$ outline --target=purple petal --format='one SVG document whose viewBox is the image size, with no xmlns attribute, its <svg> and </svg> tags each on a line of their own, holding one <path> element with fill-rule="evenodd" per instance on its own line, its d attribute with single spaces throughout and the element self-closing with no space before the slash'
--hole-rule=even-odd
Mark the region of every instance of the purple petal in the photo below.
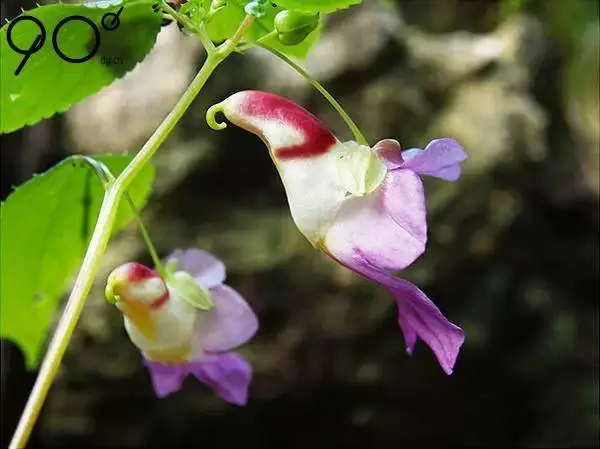
<svg viewBox="0 0 600 449">
<path fill-rule="evenodd" d="M 153 386 L 157 396 L 162 398 L 175 392 L 181 389 L 186 373 L 184 365 L 169 365 L 156 362 L 144 358 L 144 365 L 148 368 Z"/>
<path fill-rule="evenodd" d="M 390 276 L 386 287 L 395 297 L 398 308 L 398 322 L 405 336 L 407 351 L 411 355 L 418 335 L 432 349 L 442 368 L 447 374 L 451 374 L 460 350 L 465 338 L 463 330 L 446 319 L 436 305 L 416 286 L 408 281 Z"/>
<path fill-rule="evenodd" d="M 404 334 L 407 352 L 411 354 L 414 348 L 417 336 L 427 343 L 435 355 L 442 369 L 448 374 L 452 373 L 459 352 L 464 340 L 464 331 L 447 320 L 431 300 L 417 287 L 409 282 L 391 275 L 370 263 L 358 249 L 351 258 L 340 257 L 332 254 L 342 265 L 384 286 L 395 298 L 398 308 L 398 322 Z"/>
<path fill-rule="evenodd" d="M 402 152 L 402 158 L 405 160 L 401 167 L 410 169 L 421 175 L 427 175 L 437 177 L 449 181 L 456 181 L 460 176 L 461 170 L 459 164 L 467 158 L 465 151 L 462 147 L 456 140 L 449 138 L 444 138 L 431 141 L 424 150 L 415 148 L 406 150 Z"/>
<path fill-rule="evenodd" d="M 406 348 L 406 352 L 410 355 L 412 355 L 417 339 L 417 334 L 414 328 L 410 324 L 409 318 L 402 313 L 398 313 L 398 322 L 404 336 Z"/>
<path fill-rule="evenodd" d="M 223 283 L 226 277 L 226 268 L 222 261 L 221 261 L 209 252 L 193 248 L 185 250 L 177 249 L 167 258 L 177 260 L 179 269 L 185 271 L 194 277 L 200 284 L 209 289 L 217 286 Z"/>
<path fill-rule="evenodd" d="M 348 197 L 341 206 L 325 237 L 325 245 L 336 257 L 351 258 L 355 251 L 359 250 L 364 257 L 376 267 L 384 269 L 402 269 L 411 264 L 424 251 L 427 238 L 426 209 L 422 182 L 417 174 L 410 170 L 397 169 L 387 173 L 384 183 L 375 193 L 362 197 Z"/>
<path fill-rule="evenodd" d="M 211 388 L 219 396 L 227 402 L 242 406 L 247 403 L 249 386 L 252 379 L 252 367 L 239 355 L 234 353 L 218 354 L 209 354 L 207 353 L 202 361 L 187 363 L 186 368 L 187 372 L 194 375 L 199 380 Z"/>
<path fill-rule="evenodd" d="M 258 319 L 252 309 L 239 293 L 227 285 L 220 285 L 210 290 L 215 307 L 211 310 L 200 315 L 197 321 L 198 330 L 196 344 L 207 351 L 220 352 L 228 351 L 249 341 L 258 330 Z"/>
</svg>

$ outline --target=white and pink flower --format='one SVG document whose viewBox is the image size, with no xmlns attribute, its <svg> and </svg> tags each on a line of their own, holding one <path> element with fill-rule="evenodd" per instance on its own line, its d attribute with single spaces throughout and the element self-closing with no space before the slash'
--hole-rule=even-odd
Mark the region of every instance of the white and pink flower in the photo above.
<svg viewBox="0 0 600 449">
<path fill-rule="evenodd" d="M 200 308 L 186 297 L 186 292 L 173 282 L 175 276 L 163 280 L 154 270 L 137 263 L 127 263 L 112 271 L 107 281 L 106 296 L 123 312 L 125 328 L 131 340 L 140 350 L 149 373 L 157 396 L 164 397 L 179 390 L 185 378 L 190 374 L 211 388 L 226 401 L 238 405 L 246 405 L 253 368 L 234 349 L 250 340 L 258 329 L 258 320 L 252 309 L 236 290 L 225 284 L 226 270 L 224 264 L 210 253 L 193 248 L 185 250 L 176 250 L 168 258 L 170 265 L 175 265 L 179 274 L 186 273 L 197 283 L 200 290 L 214 306 L 208 310 Z"/>
<path fill-rule="evenodd" d="M 380 141 L 372 148 L 353 142 L 341 142 L 314 116 L 292 101 L 274 94 L 260 91 L 242 91 L 232 95 L 208 111 L 209 124 L 217 130 L 225 127 L 214 120 L 214 113 L 220 111 L 234 124 L 259 136 L 267 146 L 284 185 L 292 216 L 298 228 L 313 245 L 344 266 L 380 284 L 392 294 L 397 304 L 399 325 L 403 331 L 408 353 L 412 353 L 418 336 L 425 341 L 434 352 L 443 370 L 448 374 L 452 373 L 464 336 L 463 330 L 448 321 L 434 303 L 416 285 L 392 275 L 390 271 L 404 269 L 415 261 L 425 250 L 427 239 L 426 204 L 421 175 L 433 176 L 449 181 L 458 180 L 461 171 L 460 164 L 467 157 L 460 144 L 451 138 L 435 139 L 424 148 L 402 151 L 398 142 L 390 139 Z"/>
</svg>

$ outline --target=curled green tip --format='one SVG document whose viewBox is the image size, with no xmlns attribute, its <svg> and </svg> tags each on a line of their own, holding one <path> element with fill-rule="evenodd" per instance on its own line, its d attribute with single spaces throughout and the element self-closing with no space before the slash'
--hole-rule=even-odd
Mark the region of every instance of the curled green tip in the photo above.
<svg viewBox="0 0 600 449">
<path fill-rule="evenodd" d="M 111 304 L 116 305 L 116 303 L 120 300 L 119 296 L 114 293 L 112 284 L 109 282 L 106 287 L 105 290 L 105 299 Z"/>
<path fill-rule="evenodd" d="M 223 112 L 224 108 L 222 103 L 219 103 L 212 106 L 207 110 L 206 115 L 206 119 L 207 123 L 211 129 L 216 130 L 224 130 L 227 126 L 227 122 L 220 122 L 216 120 L 216 114 L 219 112 Z"/>
<path fill-rule="evenodd" d="M 105 187 L 116 179 L 115 178 L 106 165 L 96 160 L 91 157 L 83 155 L 74 155 L 70 157 L 76 161 L 80 162 L 87 165 L 94 170 L 97 176 L 103 184 Z"/>
</svg>

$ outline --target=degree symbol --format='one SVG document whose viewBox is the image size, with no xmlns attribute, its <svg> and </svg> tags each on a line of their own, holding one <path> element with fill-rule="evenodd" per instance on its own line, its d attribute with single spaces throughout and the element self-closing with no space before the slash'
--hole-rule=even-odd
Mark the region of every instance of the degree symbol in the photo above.
<svg viewBox="0 0 600 449">
<path fill-rule="evenodd" d="M 102 26 L 106 31 L 110 31 L 114 30 L 118 28 L 120 24 L 120 15 L 125 7 L 121 6 L 119 10 L 118 10 L 116 14 L 111 12 L 107 13 L 102 16 L 101 22 Z"/>
</svg>

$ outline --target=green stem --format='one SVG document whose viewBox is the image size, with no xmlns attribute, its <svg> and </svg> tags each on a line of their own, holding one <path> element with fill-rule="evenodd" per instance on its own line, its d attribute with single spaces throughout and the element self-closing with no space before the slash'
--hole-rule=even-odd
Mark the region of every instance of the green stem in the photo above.
<svg viewBox="0 0 600 449">
<path fill-rule="evenodd" d="M 216 7 L 215 8 L 215 3 L 213 0 L 210 5 L 209 10 L 206 15 L 205 21 L 208 25 L 213 18 L 216 13 L 222 9 L 227 6 L 225 2 L 221 2 L 221 4 Z"/>
<path fill-rule="evenodd" d="M 200 26 L 184 14 L 182 14 L 173 8 L 168 4 L 166 0 L 163 0 L 162 5 L 164 11 L 171 16 L 178 22 L 183 25 L 199 37 L 207 53 L 211 53 L 215 51 L 215 47 L 212 41 L 206 32 L 205 28 Z"/>
<path fill-rule="evenodd" d="M 155 247 L 144 224 L 140 214 L 131 197 L 127 191 L 125 191 L 124 195 L 127 200 L 136 220 L 143 238 L 159 275 L 164 279 L 166 279 L 166 271 L 162 264 Z M 76 155 L 72 157 L 76 160 L 79 160 L 91 167 L 94 171 L 106 190 L 114 183 L 116 179 L 106 165 L 88 156 Z"/>
<path fill-rule="evenodd" d="M 160 259 L 147 230 L 132 199 L 127 194 L 127 199 L 134 214 L 138 223 L 139 229 L 145 242 L 147 247 L 155 266 L 157 272 L 162 279 L 167 279 L 167 273 Z"/>
<path fill-rule="evenodd" d="M 348 126 L 357 142 L 363 145 L 369 146 L 368 142 L 358 127 L 335 98 L 313 77 L 302 67 L 277 50 L 266 46 L 259 42 L 255 44 L 268 51 L 285 62 L 295 70 L 309 82 L 316 90 L 320 92 L 331 105 L 338 113 Z"/>
<path fill-rule="evenodd" d="M 121 197 L 136 176 L 150 160 L 175 126 L 218 65 L 229 56 L 252 22 L 252 17 L 247 16 L 232 39 L 225 42 L 214 51 L 207 51 L 208 55 L 202 67 L 173 109 L 159 126 L 147 142 L 117 179 L 113 182 L 105 193 L 96 225 L 83 261 L 68 300 L 67 304 L 58 324 L 43 361 L 37 378 L 27 402 L 10 445 L 8 449 L 20 449 L 25 447 L 42 407 L 50 387 L 55 377 L 98 270 L 111 235 Z"/>
<path fill-rule="evenodd" d="M 251 48 L 255 47 L 256 45 L 264 43 L 264 42 L 273 37 L 277 36 L 277 32 L 278 31 L 274 30 L 259 38 L 255 41 L 250 42 L 242 43 L 236 47 L 236 52 L 238 52 L 242 53 Z"/>
<path fill-rule="evenodd" d="M 24 410 L 10 445 L 9 449 L 19 449 L 24 448 L 32 430 L 69 342 L 75 326 L 93 282 L 94 276 L 98 269 L 112 229 L 112 224 L 115 219 L 121 192 L 112 185 L 105 194 L 97 223 L 77 278 L 64 311 L 55 332 Z"/>
</svg>

